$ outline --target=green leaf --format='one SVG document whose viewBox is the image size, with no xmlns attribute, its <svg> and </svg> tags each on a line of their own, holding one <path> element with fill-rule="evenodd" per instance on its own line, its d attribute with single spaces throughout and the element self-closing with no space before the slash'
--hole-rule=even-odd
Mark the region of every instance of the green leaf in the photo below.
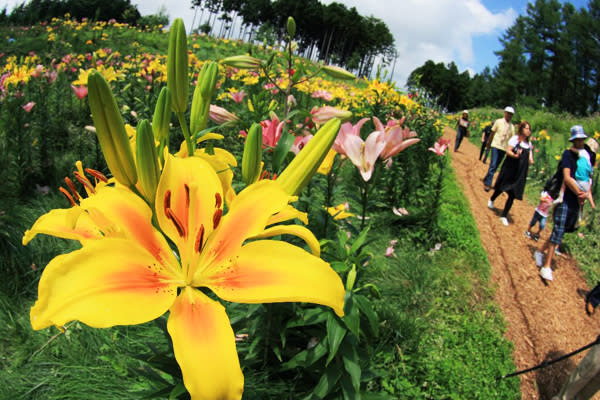
<svg viewBox="0 0 600 400">
<path fill-rule="evenodd" d="M 169 400 L 172 400 L 176 399 L 181 395 L 185 393 L 187 393 L 187 391 L 183 383 L 180 382 L 175 386 L 169 395 Z"/>
<path fill-rule="evenodd" d="M 342 370 L 337 365 L 333 364 L 327 368 L 319 381 L 317 385 L 313 390 L 313 395 L 320 399 L 324 398 L 328 394 L 329 394 L 339 380 L 342 374 Z"/>
<path fill-rule="evenodd" d="M 295 137 L 288 132 L 285 125 L 284 126 L 282 131 L 282 135 L 277 144 L 273 153 L 272 159 L 272 163 L 273 171 L 279 172 L 283 162 L 290 149 L 293 144 Z"/>
<path fill-rule="evenodd" d="M 292 369 L 298 367 L 305 367 L 309 366 L 313 364 L 327 354 L 328 347 L 326 337 L 324 340 L 320 341 L 316 346 L 308 350 L 304 350 L 297 354 L 290 360 L 282 364 L 281 370 L 285 370 Z"/>
<path fill-rule="evenodd" d="M 342 359 L 345 369 L 351 377 L 352 386 L 356 392 L 359 392 L 360 388 L 361 372 L 361 368 L 359 364 L 359 359 L 358 354 L 355 347 L 348 343 L 344 343 L 341 349 Z"/>
<path fill-rule="evenodd" d="M 329 345 L 329 354 L 326 363 L 327 366 L 331 362 L 337 353 L 339 347 L 347 331 L 343 324 L 341 324 L 338 318 L 334 314 L 330 312 L 327 321 L 327 333 Z"/>
<path fill-rule="evenodd" d="M 344 311 L 345 315 L 342 319 L 350 331 L 358 338 L 360 331 L 360 315 L 358 307 L 354 303 L 353 296 L 347 293 L 346 296 L 347 296 L 344 307 Z"/>
<path fill-rule="evenodd" d="M 318 307 L 316 308 L 312 308 L 304 311 L 303 315 L 298 319 L 288 322 L 285 326 L 286 329 L 296 327 L 314 325 L 326 321 L 328 316 L 329 312 L 322 308 Z"/>
<path fill-rule="evenodd" d="M 341 377 L 340 381 L 340 385 L 341 387 L 344 400 L 360 400 L 361 396 L 360 397 L 360 392 L 354 388 L 349 377 L 345 375 Z"/>
<path fill-rule="evenodd" d="M 356 304 L 361 312 L 367 317 L 372 333 L 377 337 L 378 333 L 379 321 L 377 316 L 373 309 L 373 306 L 368 298 L 364 296 L 355 294 L 354 293 L 353 297 Z"/>
<path fill-rule="evenodd" d="M 364 229 L 353 243 L 350 249 L 350 254 L 353 254 L 357 252 L 361 246 L 365 243 L 370 227 L 368 227 Z"/>
</svg>

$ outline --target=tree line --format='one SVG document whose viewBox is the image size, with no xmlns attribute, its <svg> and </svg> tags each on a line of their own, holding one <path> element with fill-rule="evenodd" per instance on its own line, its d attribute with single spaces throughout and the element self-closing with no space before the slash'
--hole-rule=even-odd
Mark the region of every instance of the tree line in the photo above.
<svg viewBox="0 0 600 400">
<path fill-rule="evenodd" d="M 167 25 L 169 21 L 168 16 L 163 13 L 142 17 L 137 7 L 127 0 L 31 0 L 27 3 L 23 2 L 18 5 L 9 13 L 6 7 L 0 11 L 0 25 L 27 26 L 50 20 L 54 18 L 63 18 L 68 13 L 74 18 L 80 20 L 84 18 L 97 21 L 108 21 L 112 19 L 117 21 L 134 25 Z"/>
<path fill-rule="evenodd" d="M 488 105 L 502 107 L 507 104 L 516 104 L 537 107 L 545 107 L 551 110 L 568 112 L 579 115 L 585 115 L 599 111 L 600 85 L 600 0 L 590 0 L 586 6 L 578 10 L 569 2 L 562 4 L 557 0 L 537 0 L 528 4 L 525 15 L 521 15 L 505 32 L 500 39 L 503 48 L 495 53 L 499 59 L 498 66 L 492 71 L 488 68 L 472 77 L 466 72 L 459 72 L 454 63 L 445 64 L 428 61 L 410 74 L 406 84 L 410 89 L 422 88 L 443 107 L 450 111 Z"/>
<path fill-rule="evenodd" d="M 198 30 L 225 37 L 236 37 L 248 41 L 260 39 L 282 41 L 286 33 L 286 20 L 290 15 L 294 18 L 297 26 L 295 39 L 298 44 L 300 54 L 308 58 L 322 60 L 328 63 L 338 64 L 361 75 L 370 75 L 376 59 L 381 60 L 384 64 L 389 63 L 394 56 L 394 39 L 386 24 L 373 16 L 365 17 L 359 14 L 355 7 L 349 8 L 342 4 L 335 2 L 325 5 L 316 0 L 192 0 L 192 6 L 196 13 L 200 10 Z M 221 29 L 215 31 L 217 20 L 221 21 Z"/>
</svg>

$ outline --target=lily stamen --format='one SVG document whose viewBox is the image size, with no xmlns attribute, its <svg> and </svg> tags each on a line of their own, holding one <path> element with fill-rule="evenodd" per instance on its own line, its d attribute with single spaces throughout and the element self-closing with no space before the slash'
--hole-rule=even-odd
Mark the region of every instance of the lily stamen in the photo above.
<svg viewBox="0 0 600 400">
<path fill-rule="evenodd" d="M 99 171 L 94 169 L 89 168 L 85 168 L 84 171 L 91 175 L 98 180 L 103 182 L 108 183 L 108 178 L 106 178 L 106 176 Z"/>
<path fill-rule="evenodd" d="M 64 180 L 74 197 L 76 199 L 74 200 L 80 201 L 81 197 L 77 191 L 71 179 L 67 177 L 65 177 Z"/>
<path fill-rule="evenodd" d="M 94 186 L 91 183 L 86 177 L 81 175 L 77 170 L 76 172 L 75 170 L 74 175 L 78 181 L 84 185 L 91 193 L 96 193 Z"/>
<path fill-rule="evenodd" d="M 59 187 L 59 191 L 65 196 L 72 206 L 76 206 L 77 204 L 71 195 L 65 188 L 61 187 Z"/>
</svg>

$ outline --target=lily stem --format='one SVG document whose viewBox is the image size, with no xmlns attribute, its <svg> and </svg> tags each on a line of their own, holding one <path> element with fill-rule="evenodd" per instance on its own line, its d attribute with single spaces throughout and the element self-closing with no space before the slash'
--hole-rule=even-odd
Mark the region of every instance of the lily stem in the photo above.
<svg viewBox="0 0 600 400">
<path fill-rule="evenodd" d="M 178 112 L 176 114 L 182 130 L 186 143 L 188 151 L 188 156 L 193 156 L 194 152 L 194 148 L 190 135 L 189 129 L 185 120 L 185 117 L 183 112 Z"/>
</svg>

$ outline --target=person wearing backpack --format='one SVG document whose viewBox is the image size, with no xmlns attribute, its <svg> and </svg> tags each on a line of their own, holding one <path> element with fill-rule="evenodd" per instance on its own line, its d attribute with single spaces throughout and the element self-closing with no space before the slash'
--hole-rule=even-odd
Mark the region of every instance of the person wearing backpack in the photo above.
<svg viewBox="0 0 600 400">
<path fill-rule="evenodd" d="M 488 124 L 483 128 L 481 140 L 481 147 L 480 151 L 479 160 L 482 160 L 482 156 L 483 158 L 483 163 L 485 164 L 489 154 L 490 150 L 487 146 L 488 141 L 492 132 L 492 123 Z"/>
<path fill-rule="evenodd" d="M 514 127 L 510 122 L 515 111 L 510 105 L 504 108 L 504 117 L 496 120 L 492 128 L 492 132 L 487 143 L 487 148 L 491 148 L 491 158 L 488 171 L 483 180 L 484 186 L 484 190 L 487 192 L 491 190 L 494 175 L 497 169 L 502 162 L 505 156 L 508 144 L 508 140 L 515 135 L 515 131 Z"/>
<path fill-rule="evenodd" d="M 575 125 L 570 130 L 570 136 L 569 141 L 573 144 L 570 148 L 564 151 L 558 166 L 562 171 L 565 188 L 563 201 L 555 207 L 553 215 L 553 229 L 550 237 L 544 244 L 542 248 L 534 251 L 534 258 L 537 266 L 540 267 L 540 275 L 544 281 L 553 281 L 553 276 L 551 266 L 552 261 L 555 250 L 561 243 L 565 232 L 570 232 L 574 231 L 579 217 L 580 199 L 585 199 L 587 193 L 579 189 L 575 179 L 575 173 L 577 169 L 577 162 L 579 155 L 579 150 L 584 149 L 584 141 L 587 137 L 583 128 L 579 125 Z M 544 252 L 548 251 L 545 262 L 544 261 Z"/>
</svg>

